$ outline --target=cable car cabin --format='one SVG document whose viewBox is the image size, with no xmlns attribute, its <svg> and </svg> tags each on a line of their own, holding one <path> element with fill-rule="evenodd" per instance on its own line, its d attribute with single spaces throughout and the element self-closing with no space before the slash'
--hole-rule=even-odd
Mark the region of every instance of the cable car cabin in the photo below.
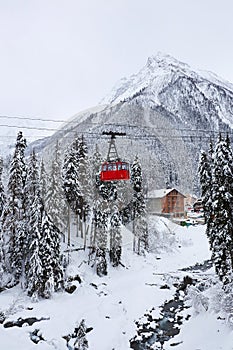
<svg viewBox="0 0 233 350">
<path fill-rule="evenodd" d="M 110 161 L 112 162 L 106 162 L 102 164 L 102 166 L 100 176 L 100 180 L 103 181 L 111 181 L 128 180 L 130 179 L 129 164 L 129 163 L 120 161 L 114 162 Z"/>
</svg>

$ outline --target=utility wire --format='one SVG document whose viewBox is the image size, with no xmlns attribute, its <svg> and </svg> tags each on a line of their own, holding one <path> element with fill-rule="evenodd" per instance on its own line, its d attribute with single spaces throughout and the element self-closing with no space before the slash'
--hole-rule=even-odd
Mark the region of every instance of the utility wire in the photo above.
<svg viewBox="0 0 233 350">
<path fill-rule="evenodd" d="M 209 139 L 211 135 L 218 134 L 220 131 L 210 130 L 196 129 L 186 128 L 182 128 L 175 129 L 163 127 L 156 127 L 144 125 L 122 124 L 105 123 L 103 124 L 96 122 L 88 122 L 84 121 L 85 124 L 93 127 L 94 126 L 103 128 L 107 127 L 122 128 L 139 129 L 148 130 L 154 134 L 140 135 L 127 135 L 123 138 L 138 139 L 164 138 L 173 139 L 182 139 L 186 138 L 197 139 L 195 138 Z M 4 124 L 0 124 L 0 127 L 14 128 L 30 130 L 34 130 L 54 132 L 64 133 L 71 132 L 79 134 L 85 134 L 89 137 L 95 137 L 102 136 L 102 132 L 98 132 L 93 130 L 87 131 L 68 130 L 64 130 L 64 126 L 68 126 L 71 124 L 76 124 L 78 128 L 79 125 L 77 121 L 54 120 L 50 119 L 36 118 L 16 116 L 5 116 L 1 115 L 0 118 L 11 119 L 27 120 L 34 121 L 53 122 L 58 123 L 65 123 L 62 129 L 58 128 L 39 127 Z M 203 133 L 204 135 L 191 134 L 187 135 L 171 135 L 155 134 L 156 131 L 162 131 L 196 133 Z M 221 134 L 232 134 L 232 131 L 221 131 Z M 42 138 L 40 137 L 47 137 L 44 135 L 39 136 L 33 135 L 33 137 Z M 9 137 L 5 135 L 0 135 L 0 137 Z M 65 134 L 64 137 L 68 137 Z M 15 136 L 10 136 L 11 137 Z"/>
<path fill-rule="evenodd" d="M 49 119 L 38 118 L 36 117 L 34 118 L 30 117 L 16 116 L 0 115 L 0 119 L 16 119 L 23 120 L 40 121 L 48 122 L 63 123 L 67 123 L 67 120 L 63 120 Z M 70 123 L 72 122 L 71 120 Z"/>
</svg>

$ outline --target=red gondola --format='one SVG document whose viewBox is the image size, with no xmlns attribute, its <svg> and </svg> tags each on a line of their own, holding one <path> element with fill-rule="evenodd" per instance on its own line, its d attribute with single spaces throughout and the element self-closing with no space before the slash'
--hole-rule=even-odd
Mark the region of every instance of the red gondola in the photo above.
<svg viewBox="0 0 233 350">
<path fill-rule="evenodd" d="M 118 161 L 116 162 L 106 162 L 102 164 L 102 167 L 100 177 L 101 181 L 113 181 L 124 180 L 128 180 L 130 179 L 129 168 L 129 164 L 125 162 Z"/>
<path fill-rule="evenodd" d="M 102 164 L 100 175 L 100 180 L 103 181 L 112 181 L 129 180 L 130 178 L 129 163 L 120 160 L 117 153 L 115 142 L 115 137 L 118 136 L 122 136 L 126 135 L 125 133 L 103 132 L 103 134 L 111 136 L 109 148 L 107 157 L 107 161 Z"/>
</svg>

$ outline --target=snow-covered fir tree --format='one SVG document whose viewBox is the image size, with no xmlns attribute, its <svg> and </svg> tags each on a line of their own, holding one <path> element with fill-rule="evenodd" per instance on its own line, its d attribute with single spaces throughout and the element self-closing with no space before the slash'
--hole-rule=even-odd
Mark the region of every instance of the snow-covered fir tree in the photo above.
<svg viewBox="0 0 233 350">
<path fill-rule="evenodd" d="M 211 242 L 212 258 L 216 271 L 221 281 L 226 285 L 232 281 L 233 261 L 233 185 L 233 176 L 232 155 L 232 151 L 229 142 L 222 139 L 220 134 L 214 153 L 213 175 L 212 212 L 212 225 L 209 233 Z"/>
<path fill-rule="evenodd" d="M 117 207 L 116 206 L 110 220 L 110 227 L 109 231 L 110 235 L 110 247 L 109 252 L 110 260 L 113 266 L 118 266 L 120 262 L 121 258 L 122 246 L 121 223 L 121 221 L 120 214 Z"/>
<path fill-rule="evenodd" d="M 77 147 L 78 141 L 79 140 L 75 139 L 68 148 L 65 153 L 65 157 L 64 158 L 62 175 L 63 179 L 63 187 L 65 196 L 68 203 L 72 210 L 76 212 L 77 210 L 77 196 L 81 195 L 77 184 L 78 171 L 77 162 Z"/>
<path fill-rule="evenodd" d="M 210 227 L 212 220 L 211 221 L 212 215 L 212 189 L 213 191 L 212 184 L 213 181 L 212 176 L 212 159 L 212 143 L 210 146 L 210 150 L 208 154 L 204 151 L 201 152 L 198 171 L 199 175 L 201 192 L 202 202 L 204 212 L 205 222 L 207 226 L 206 234 L 210 239 L 209 235 Z"/>
<path fill-rule="evenodd" d="M 40 248 L 41 238 L 41 231 L 42 201 L 40 193 L 39 172 L 38 168 L 37 159 L 34 150 L 33 150 L 29 160 L 28 171 L 25 187 L 25 190 L 27 194 L 26 206 L 27 212 L 27 218 L 26 216 L 27 224 L 28 238 L 27 247 L 28 245 L 25 264 L 25 285 L 27 289 L 29 296 L 33 296 L 34 299 L 38 299 L 39 295 L 41 295 L 43 287 L 42 272 L 43 274 L 42 265 Z"/>
<path fill-rule="evenodd" d="M 61 266 L 60 251 L 60 232 L 57 227 L 50 219 L 46 211 L 42 208 L 41 233 L 41 240 L 40 244 L 41 258 L 43 273 L 43 297 L 49 298 L 53 292 L 58 290 L 63 287 L 63 271 Z"/>
<path fill-rule="evenodd" d="M 39 171 L 40 190 L 42 200 L 43 200 L 44 204 L 46 199 L 47 194 L 48 180 L 48 176 L 43 159 L 41 159 Z"/>
<path fill-rule="evenodd" d="M 149 234 L 147 218 L 146 219 L 146 215 L 142 215 L 142 216 L 135 218 L 134 226 L 135 234 L 138 239 L 135 247 L 135 251 L 139 254 L 145 253 L 145 252 L 149 250 L 149 239 L 148 234 Z"/>
<path fill-rule="evenodd" d="M 25 236 L 23 229 L 22 221 L 24 220 L 25 210 L 24 202 L 25 203 L 24 189 L 26 174 L 26 167 L 24 154 L 26 146 L 26 141 L 23 137 L 22 132 L 18 132 L 14 154 L 10 166 L 10 171 L 7 189 L 7 198 L 2 220 L 2 228 L 4 240 L 4 250 L 5 266 L 8 272 L 12 273 L 14 279 L 13 283 L 17 283 L 22 272 L 22 263 L 24 246 Z"/>
<path fill-rule="evenodd" d="M 76 325 L 76 326 L 73 333 L 71 333 L 63 337 L 66 341 L 66 345 L 68 349 L 79 350 L 86 350 L 90 347 L 88 347 L 88 342 L 85 335 L 93 329 L 92 327 L 88 328 L 86 326 L 85 321 L 83 318 L 82 321 Z"/>
<path fill-rule="evenodd" d="M 96 230 L 95 228 L 96 234 L 95 238 L 96 252 L 96 271 L 99 276 L 102 276 L 107 274 L 107 263 L 106 259 L 107 239 L 107 233 L 108 215 L 106 209 L 100 208 L 98 209 L 100 210 L 96 210 L 95 215 L 95 222 Z"/>
<path fill-rule="evenodd" d="M 59 144 L 57 140 L 56 145 L 54 158 L 52 162 L 51 171 L 49 176 L 49 180 L 47 182 L 47 192 L 45 198 L 45 204 L 46 210 L 59 230 L 63 231 L 67 224 L 67 204 L 66 204 L 63 190 L 62 186 L 61 165 L 61 158 Z"/>
<path fill-rule="evenodd" d="M 97 145 L 94 153 L 91 158 L 91 182 L 92 194 L 91 198 L 92 204 L 92 226 L 90 238 L 90 255 L 95 252 L 96 232 L 96 213 L 98 210 L 101 200 L 99 193 L 100 179 L 100 168 L 102 161 L 102 157 L 98 149 Z"/>
<path fill-rule="evenodd" d="M 144 195 L 143 191 L 143 187 L 142 172 L 141 165 L 137 156 L 136 156 L 133 163 L 131 167 L 131 179 L 133 190 L 133 204 L 132 202 L 133 210 L 132 214 L 133 218 L 133 229 L 134 239 L 133 250 L 138 252 L 140 255 L 140 242 L 143 241 L 144 249 L 148 249 L 148 231 L 146 221 L 141 218 L 146 216 L 146 208 Z"/>
<path fill-rule="evenodd" d="M 4 188 L 2 181 L 3 165 L 3 160 L 0 156 L 0 216 L 1 218 L 6 202 L 6 198 Z"/>
<path fill-rule="evenodd" d="M 75 334 L 76 338 L 74 342 L 74 350 L 86 350 L 89 348 L 87 338 L 86 340 L 87 328 L 85 322 L 85 320 L 82 320 L 79 325 L 75 328 Z"/>
<path fill-rule="evenodd" d="M 4 281 L 3 278 L 5 270 L 5 264 L 4 247 L 4 242 L 2 232 L 0 232 L 0 287 L 1 289 L 4 285 Z"/>
<path fill-rule="evenodd" d="M 86 142 L 83 137 L 80 140 L 77 136 L 71 144 L 68 149 L 65 156 L 63 168 L 63 186 L 65 195 L 68 203 L 70 207 L 77 217 L 78 229 L 80 228 L 81 233 L 81 237 L 84 238 L 84 243 L 86 240 L 87 227 L 86 226 L 90 205 L 92 195 L 91 194 L 91 172 L 90 168 Z"/>
<path fill-rule="evenodd" d="M 91 188 L 92 183 L 90 174 L 91 170 L 90 163 L 88 155 L 87 145 L 85 141 L 83 135 L 77 145 L 77 185 L 79 194 L 77 198 L 77 210 L 80 220 L 81 236 L 86 235 L 86 226 L 87 218 L 90 208 L 92 194 L 91 196 L 92 189 Z"/>
<path fill-rule="evenodd" d="M 59 231 L 49 218 L 45 210 L 41 196 L 40 191 L 39 174 L 36 156 L 34 150 L 30 157 L 28 169 L 28 174 L 25 188 L 27 191 L 27 216 L 28 242 L 28 247 L 26 255 L 25 270 L 25 284 L 28 294 L 36 300 L 40 297 L 49 297 L 53 291 L 60 288 L 62 281 L 62 269 L 60 265 L 60 244 Z"/>
<path fill-rule="evenodd" d="M 30 217 L 28 223 L 29 227 L 28 234 L 30 235 L 28 249 L 26 258 L 25 269 L 25 285 L 27 289 L 28 295 L 32 297 L 34 300 L 38 300 L 39 296 L 43 296 L 43 288 L 44 284 L 43 277 L 43 273 L 41 245 L 41 220 L 42 202 L 38 192 L 36 193 L 30 212 Z"/>
</svg>

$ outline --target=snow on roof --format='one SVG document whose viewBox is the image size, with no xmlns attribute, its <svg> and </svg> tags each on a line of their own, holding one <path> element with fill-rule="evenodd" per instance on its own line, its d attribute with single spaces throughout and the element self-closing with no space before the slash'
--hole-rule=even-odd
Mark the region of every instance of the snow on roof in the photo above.
<svg viewBox="0 0 233 350">
<path fill-rule="evenodd" d="M 169 193 L 174 190 L 174 188 L 166 189 L 167 188 L 163 189 L 155 190 L 149 192 L 148 194 L 148 198 L 162 198 L 164 197 Z"/>
<path fill-rule="evenodd" d="M 181 195 L 185 197 L 185 195 L 184 195 L 177 190 L 178 189 L 172 188 L 168 188 L 170 189 L 165 188 L 163 189 L 155 190 L 151 191 L 148 193 L 148 197 L 146 198 L 162 198 L 166 196 L 166 195 L 174 190 L 178 191 Z"/>
</svg>

